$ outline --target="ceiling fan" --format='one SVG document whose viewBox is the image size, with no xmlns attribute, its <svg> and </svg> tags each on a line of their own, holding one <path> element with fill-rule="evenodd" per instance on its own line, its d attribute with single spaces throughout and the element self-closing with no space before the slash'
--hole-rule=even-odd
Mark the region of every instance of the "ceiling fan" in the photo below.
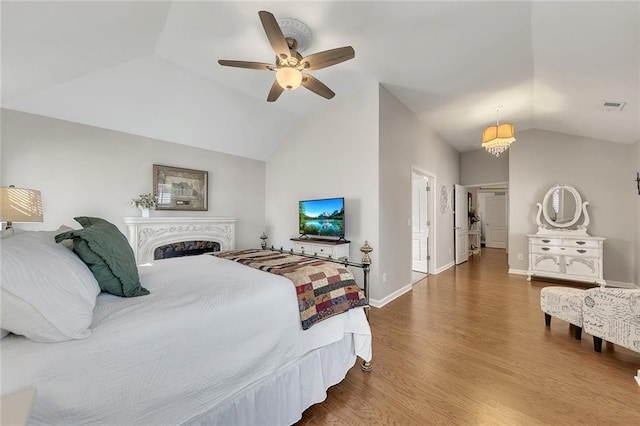
<svg viewBox="0 0 640 426">
<path fill-rule="evenodd" d="M 298 51 L 298 40 L 292 37 L 285 37 L 274 15 L 266 11 L 260 11 L 258 14 L 270 44 L 276 55 L 275 64 L 230 60 L 218 60 L 219 65 L 258 70 L 276 71 L 276 78 L 267 97 L 267 102 L 273 102 L 277 100 L 284 90 L 293 90 L 301 85 L 313 92 L 327 99 L 333 98 L 336 94 L 324 84 L 311 75 L 303 72 L 316 70 L 328 67 L 345 61 L 354 58 L 355 52 L 353 48 L 349 46 L 328 50 L 303 57 Z"/>
</svg>

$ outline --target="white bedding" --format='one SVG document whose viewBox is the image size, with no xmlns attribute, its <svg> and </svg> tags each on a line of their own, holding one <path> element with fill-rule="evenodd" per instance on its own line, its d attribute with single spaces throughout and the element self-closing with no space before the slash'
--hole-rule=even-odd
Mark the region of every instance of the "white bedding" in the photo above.
<svg viewBox="0 0 640 426">
<path fill-rule="evenodd" d="M 275 373 L 314 349 L 342 340 L 347 335 L 352 335 L 355 354 L 366 360 L 371 360 L 371 341 L 370 330 L 362 309 L 355 309 L 317 324 L 302 332 L 294 287 L 288 279 L 207 255 L 162 260 L 140 268 L 142 285 L 152 292 L 147 296 L 125 299 L 105 294 L 99 295 L 94 314 L 91 336 L 87 339 L 55 343 L 36 343 L 22 337 L 9 336 L 2 340 L 2 395 L 33 387 L 38 391 L 31 418 L 32 424 L 181 424 L 223 403 L 255 382 Z"/>
</svg>

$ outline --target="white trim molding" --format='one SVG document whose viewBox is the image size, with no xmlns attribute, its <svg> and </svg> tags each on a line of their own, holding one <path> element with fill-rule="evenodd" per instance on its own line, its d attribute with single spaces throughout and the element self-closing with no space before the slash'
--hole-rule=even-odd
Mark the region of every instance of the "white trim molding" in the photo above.
<svg viewBox="0 0 640 426">
<path fill-rule="evenodd" d="M 413 284 L 408 284 L 385 297 L 379 300 L 370 299 L 370 306 L 377 308 L 381 308 L 387 304 L 401 296 L 406 293 L 412 291 Z"/>
<path fill-rule="evenodd" d="M 146 263 L 154 260 L 154 250 L 163 245 L 179 242 L 197 240 L 219 242 L 221 251 L 235 249 L 235 228 L 236 218 L 228 217 L 124 217 L 124 222 L 128 228 L 128 240 L 134 252 L 135 259 L 138 264 Z"/>
<path fill-rule="evenodd" d="M 640 287 L 635 284 L 631 282 L 625 282 L 609 280 L 605 280 L 606 282 L 606 287 L 624 288 L 635 289 Z M 510 274 L 527 276 L 529 271 L 517 269 L 509 269 L 508 273 Z"/>
<path fill-rule="evenodd" d="M 447 264 L 440 268 L 438 268 L 434 271 L 434 275 L 436 275 L 449 269 L 455 266 L 455 262 L 453 261 L 451 261 L 451 262 Z"/>
<path fill-rule="evenodd" d="M 606 280 L 606 287 L 626 288 L 633 289 L 640 288 L 635 283 L 629 282 L 625 282 L 609 280 Z"/>
</svg>

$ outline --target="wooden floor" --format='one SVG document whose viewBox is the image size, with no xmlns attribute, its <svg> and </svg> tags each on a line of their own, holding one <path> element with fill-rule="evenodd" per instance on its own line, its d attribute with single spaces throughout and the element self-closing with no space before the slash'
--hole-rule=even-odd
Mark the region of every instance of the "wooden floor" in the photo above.
<svg viewBox="0 0 640 426">
<path fill-rule="evenodd" d="M 412 291 L 380 309 L 372 309 L 370 319 L 373 336 L 373 372 L 363 373 L 358 366 L 351 369 L 344 381 L 329 389 L 327 401 L 310 407 L 298 425 L 418 425 L 433 424 L 534 425 L 539 424 L 640 425 L 640 388 L 633 378 L 640 366 L 640 354 L 612 345 L 603 346 L 603 353 L 593 352 L 592 336 L 583 333 L 582 342 L 573 339 L 568 323 L 553 318 L 550 330 L 546 328 L 539 304 L 539 294 L 542 287 L 556 284 L 545 282 L 527 282 L 526 277 L 507 274 L 507 257 L 504 250 L 484 249 L 481 257 L 475 256 L 466 263 L 435 276 L 430 276 L 416 284 Z"/>
</svg>

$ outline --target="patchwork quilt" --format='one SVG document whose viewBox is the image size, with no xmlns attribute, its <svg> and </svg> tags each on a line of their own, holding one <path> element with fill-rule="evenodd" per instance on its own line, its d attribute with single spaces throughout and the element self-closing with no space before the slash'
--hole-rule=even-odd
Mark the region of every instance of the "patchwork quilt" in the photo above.
<svg viewBox="0 0 640 426">
<path fill-rule="evenodd" d="M 296 289 L 302 326 L 304 331 L 318 322 L 356 307 L 367 305 L 365 296 L 356 283 L 351 272 L 341 265 L 312 258 L 268 250 L 248 249 L 211 253 L 215 256 L 238 262 L 244 265 L 285 277 L 292 281 Z"/>
</svg>

